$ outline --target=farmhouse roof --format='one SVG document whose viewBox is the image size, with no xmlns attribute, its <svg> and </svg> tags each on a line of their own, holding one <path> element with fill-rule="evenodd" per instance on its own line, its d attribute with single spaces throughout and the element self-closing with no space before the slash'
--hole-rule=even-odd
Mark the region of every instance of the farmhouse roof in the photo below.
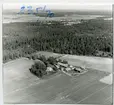
<svg viewBox="0 0 114 105">
<path fill-rule="evenodd" d="M 83 68 L 76 66 L 75 69 L 79 71 L 82 71 L 83 69 Z"/>
<path fill-rule="evenodd" d="M 66 70 L 68 71 L 73 70 L 69 67 L 67 67 Z"/>
<path fill-rule="evenodd" d="M 53 71 L 53 68 L 51 67 L 47 67 L 47 70 L 45 71 Z"/>
<path fill-rule="evenodd" d="M 58 62 L 58 65 L 65 67 L 68 67 L 68 64 L 63 64 L 65 63 Z"/>
</svg>

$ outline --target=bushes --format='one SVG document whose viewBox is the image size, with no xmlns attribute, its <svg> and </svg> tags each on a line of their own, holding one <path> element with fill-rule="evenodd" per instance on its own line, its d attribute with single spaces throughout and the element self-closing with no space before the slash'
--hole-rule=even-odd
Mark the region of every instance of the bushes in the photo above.
<svg viewBox="0 0 114 105">
<path fill-rule="evenodd" d="M 63 64 L 68 64 L 68 61 L 60 59 L 58 59 L 58 62 L 65 63 Z"/>
<path fill-rule="evenodd" d="M 27 55 L 26 58 L 34 60 L 41 60 L 47 67 L 48 64 L 52 64 L 53 65 L 57 63 L 57 62 L 56 58 L 51 56 L 47 58 L 43 55 L 39 55 L 36 54 L 32 55 Z"/>
<path fill-rule="evenodd" d="M 29 70 L 30 70 L 30 72 L 41 78 L 42 76 L 47 74 L 47 71 L 46 70 L 49 65 L 51 65 L 51 66 L 56 73 L 57 69 L 54 65 L 57 63 L 56 58 L 52 57 L 47 58 L 43 55 L 42 55 L 38 57 L 38 55 L 33 55 L 30 57 L 31 56 L 28 57 L 27 55 L 27 58 L 32 58 L 35 62 L 31 67 Z"/>
<path fill-rule="evenodd" d="M 57 62 L 56 58 L 52 57 L 49 57 L 47 60 L 49 64 L 55 65 Z"/>
<path fill-rule="evenodd" d="M 68 64 L 68 61 L 64 60 L 63 59 L 62 63 L 67 64 Z"/>
</svg>

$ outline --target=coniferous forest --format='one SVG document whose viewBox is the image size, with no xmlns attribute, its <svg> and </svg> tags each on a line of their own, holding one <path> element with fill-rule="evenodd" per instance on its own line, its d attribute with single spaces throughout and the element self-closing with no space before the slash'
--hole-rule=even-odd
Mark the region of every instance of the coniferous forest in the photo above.
<svg viewBox="0 0 114 105">
<path fill-rule="evenodd" d="M 3 24 L 3 61 L 6 62 L 10 60 L 25 56 L 38 51 L 48 51 L 56 53 L 66 54 L 81 55 L 93 56 L 108 57 L 112 57 L 113 55 L 113 43 L 112 24 L 112 20 L 106 20 L 98 18 L 97 19 L 85 20 L 81 20 L 79 24 L 65 25 L 63 22 L 59 21 L 53 21 L 43 22 L 39 21 L 35 22 L 21 22 L 17 23 Z"/>
</svg>

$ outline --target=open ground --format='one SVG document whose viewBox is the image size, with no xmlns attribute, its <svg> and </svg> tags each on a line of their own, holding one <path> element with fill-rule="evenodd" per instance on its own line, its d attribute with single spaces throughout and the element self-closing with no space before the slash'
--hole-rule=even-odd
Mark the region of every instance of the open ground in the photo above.
<svg viewBox="0 0 114 105">
<path fill-rule="evenodd" d="M 16 104 L 24 104 L 31 103 L 29 104 L 41 103 L 48 104 L 46 103 L 53 104 L 78 104 L 76 103 L 85 104 L 96 104 L 111 105 L 112 101 L 112 85 L 101 81 L 101 79 L 110 75 L 112 70 L 111 66 L 112 64 L 112 59 L 107 58 L 93 57 L 89 57 L 70 55 L 62 55 L 61 59 L 67 59 L 70 64 L 75 65 L 86 66 L 84 67 L 88 68 L 88 72 L 77 77 L 72 77 L 67 75 L 60 71 L 55 74 L 52 75 L 48 78 L 40 79 L 30 73 L 28 69 L 30 68 L 33 63 L 33 61 L 26 58 L 22 58 L 8 62 L 8 63 L 3 64 L 4 80 L 4 101 L 5 103 Z M 39 52 L 42 54 L 45 54 L 49 56 L 60 56 L 59 54 Z"/>
</svg>

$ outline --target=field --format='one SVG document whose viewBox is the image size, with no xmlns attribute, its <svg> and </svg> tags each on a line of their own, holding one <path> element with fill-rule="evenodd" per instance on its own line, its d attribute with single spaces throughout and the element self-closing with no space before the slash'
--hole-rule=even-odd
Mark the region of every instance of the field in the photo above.
<svg viewBox="0 0 114 105">
<path fill-rule="evenodd" d="M 99 81 L 103 78 L 108 76 L 111 72 L 111 68 L 110 68 L 112 61 L 112 60 L 107 58 L 93 57 L 76 56 L 70 55 L 63 55 L 62 59 L 67 59 L 70 64 L 75 65 L 81 65 L 85 64 L 85 67 L 88 68 L 88 72 L 77 77 L 72 77 L 67 75 L 62 72 L 58 72 L 50 77 L 48 78 L 40 79 L 35 76 L 28 71 L 30 70 L 28 70 L 33 63 L 33 61 L 26 58 L 22 58 L 8 62 L 3 65 L 4 79 L 4 101 L 7 105 L 8 103 L 13 104 L 28 104 L 26 103 L 33 104 L 37 103 L 52 104 L 74 104 L 78 103 L 83 104 L 96 104 L 111 105 L 112 99 L 111 95 L 112 93 L 112 85 Z M 53 56 L 53 54 L 51 53 L 47 53 L 48 56 Z M 60 55 L 58 54 L 54 54 L 55 56 Z M 45 54 L 47 54 L 43 52 L 39 53 Z"/>
<path fill-rule="evenodd" d="M 112 59 L 108 58 L 94 57 L 82 56 L 66 55 L 64 56 L 60 59 L 65 59 L 66 60 L 71 64 L 75 66 L 76 65 L 77 66 L 81 66 L 85 67 L 89 69 L 90 68 L 98 70 L 112 73 Z"/>
</svg>

